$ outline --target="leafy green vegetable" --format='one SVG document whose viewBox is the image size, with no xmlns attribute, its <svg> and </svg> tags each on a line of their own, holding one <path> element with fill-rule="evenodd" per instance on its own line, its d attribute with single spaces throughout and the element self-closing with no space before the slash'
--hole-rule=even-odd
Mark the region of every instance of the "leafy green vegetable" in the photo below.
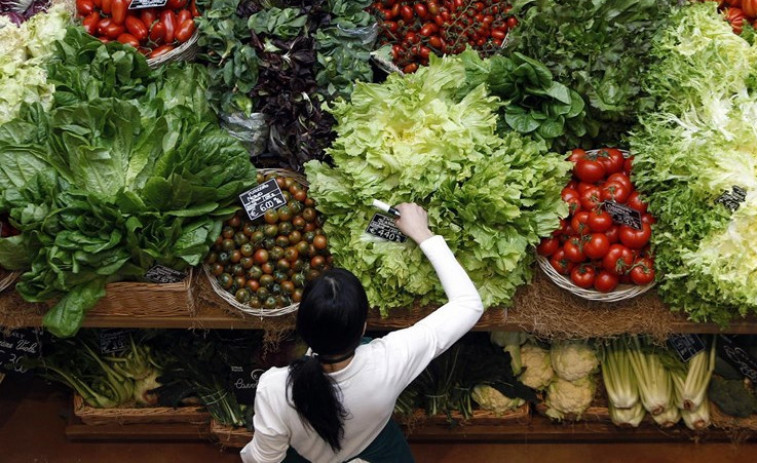
<svg viewBox="0 0 757 463">
<path fill-rule="evenodd" d="M 718 15 L 714 3 L 690 5 L 674 15 L 672 25 L 661 32 L 652 51 L 659 60 L 645 79 L 645 88 L 655 100 L 654 109 L 641 115 L 641 124 L 630 139 L 634 155 L 634 182 L 648 201 L 650 210 L 659 220 L 655 226 L 652 241 L 660 274 L 659 293 L 673 309 L 686 311 L 693 320 L 726 323 L 735 315 L 757 310 L 757 248 L 753 245 L 757 239 L 757 128 L 754 123 L 757 112 L 757 49 L 732 33 L 730 27 Z M 717 201 L 725 193 L 733 193 L 734 186 L 741 188 L 745 195 L 735 212 Z"/>
<path fill-rule="evenodd" d="M 545 64 L 552 71 L 556 80 L 582 95 L 588 104 L 589 119 L 583 122 L 588 138 L 594 139 L 594 144 L 616 144 L 624 132 L 633 124 L 635 110 L 648 104 L 641 92 L 640 81 L 650 61 L 651 40 L 655 32 L 665 25 L 674 0 L 520 0 L 515 2 L 513 12 L 520 17 L 520 24 L 508 34 L 508 52 L 518 51 Z"/>
<path fill-rule="evenodd" d="M 254 170 L 244 149 L 219 127 L 204 98 L 205 71 L 197 65 L 172 64 L 154 75 L 124 74 L 119 78 L 137 99 L 102 98 L 100 93 L 111 94 L 119 90 L 95 87 L 77 78 L 102 72 L 109 76 L 124 63 L 135 63 L 131 71 L 146 68 L 143 56 L 119 44 L 102 44 L 94 38 L 84 38 L 80 29 L 71 29 L 51 66 L 50 74 L 60 88 L 56 95 L 57 105 L 46 114 L 39 104 L 22 109 L 21 116 L 0 128 L 0 156 L 12 159 L 0 174 L 0 208 L 9 213 L 11 223 L 22 232 L 22 238 L 0 240 L 0 263 L 10 269 L 29 263 L 16 288 L 25 299 L 39 302 L 60 297 L 58 304 L 45 315 L 44 323 L 57 337 L 74 335 L 86 313 L 103 296 L 107 282 L 139 278 L 156 263 L 181 270 L 198 264 L 220 232 L 222 219 L 234 211 L 237 194 L 254 184 Z M 88 52 L 96 57 L 89 61 L 81 60 Z M 82 49 L 71 46 L 83 42 Z"/>
<path fill-rule="evenodd" d="M 17 114 L 22 103 L 41 103 L 48 109 L 52 101 L 53 85 L 48 83 L 44 65 L 45 61 L 53 51 L 55 41 L 64 37 L 67 26 L 71 20 L 69 10 L 61 4 L 52 7 L 46 12 L 41 12 L 19 26 L 14 25 L 6 16 L 0 15 L 0 89 L 0 124 L 13 119 Z"/>
<path fill-rule="evenodd" d="M 290 39 L 297 36 L 307 21 L 307 16 L 301 13 L 299 9 L 293 8 L 287 8 L 283 9 L 276 7 L 272 7 L 269 9 L 263 10 L 251 16 L 248 22 L 248 28 L 258 34 L 272 34 L 284 39 Z"/>
<path fill-rule="evenodd" d="M 416 298 L 426 302 L 443 300 L 443 294 L 430 266 L 416 246 L 372 239 L 363 232 L 374 212 L 370 206 L 373 197 L 393 203 L 416 201 L 428 208 L 431 226 L 445 238 L 478 287 L 486 306 L 509 303 L 517 287 L 529 279 L 532 258 L 528 248 L 556 228 L 566 208 L 559 195 L 570 167 L 558 154 L 548 152 L 544 142 L 536 142 L 511 132 L 502 137 L 496 136 L 498 98 L 488 95 L 485 85 L 479 85 L 464 96 L 459 94 L 466 80 L 465 60 L 467 53 L 445 58 L 433 58 L 429 66 L 407 76 L 391 75 L 383 85 L 357 83 L 350 102 L 338 101 L 333 107 L 338 137 L 328 152 L 334 159 L 334 167 L 314 161 L 305 165 L 311 186 L 310 193 L 327 219 L 325 230 L 329 236 L 335 264 L 349 269 L 361 278 L 371 301 L 383 309 L 407 306 Z"/>
<path fill-rule="evenodd" d="M 468 88 L 462 90 L 462 94 L 482 83 L 486 83 L 491 93 L 501 98 L 504 103 L 500 111 L 500 130 L 513 130 L 546 141 L 555 149 L 562 150 L 580 144 L 580 138 L 586 134 L 585 119 L 586 114 L 584 101 L 578 93 L 555 81 L 549 69 L 541 63 L 515 51 L 511 57 L 495 56 L 487 60 L 480 59 L 477 54 L 466 54 L 465 62 Z"/>
</svg>

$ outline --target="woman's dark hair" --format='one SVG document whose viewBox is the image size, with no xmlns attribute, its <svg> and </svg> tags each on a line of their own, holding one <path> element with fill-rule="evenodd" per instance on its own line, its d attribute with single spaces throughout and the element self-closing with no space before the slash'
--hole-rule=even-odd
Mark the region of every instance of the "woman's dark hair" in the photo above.
<svg viewBox="0 0 757 463">
<path fill-rule="evenodd" d="M 341 450 L 341 442 L 344 432 L 344 420 L 347 414 L 341 402 L 336 384 L 323 370 L 322 364 L 330 357 L 349 355 L 360 345 L 368 310 L 368 301 L 364 288 L 356 276 L 344 269 L 330 269 L 306 285 L 297 315 L 296 327 L 299 334 L 316 355 L 302 357 L 290 364 L 288 380 L 295 408 L 305 424 L 311 426 L 331 447 L 335 452 Z"/>
</svg>

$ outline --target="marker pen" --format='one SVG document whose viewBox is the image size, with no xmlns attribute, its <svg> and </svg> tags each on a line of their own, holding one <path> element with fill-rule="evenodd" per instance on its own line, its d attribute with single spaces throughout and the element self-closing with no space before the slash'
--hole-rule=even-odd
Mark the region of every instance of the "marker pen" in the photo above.
<svg viewBox="0 0 757 463">
<path fill-rule="evenodd" d="M 399 211 L 395 208 L 386 203 L 376 199 L 374 199 L 372 205 L 376 208 L 385 212 L 392 214 L 397 217 L 401 216 Z"/>
</svg>

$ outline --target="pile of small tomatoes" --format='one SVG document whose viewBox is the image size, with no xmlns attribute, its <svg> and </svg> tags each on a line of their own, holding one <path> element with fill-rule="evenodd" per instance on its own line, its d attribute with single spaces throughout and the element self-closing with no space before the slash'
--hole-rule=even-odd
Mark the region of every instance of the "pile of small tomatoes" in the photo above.
<svg viewBox="0 0 757 463">
<path fill-rule="evenodd" d="M 378 18 L 380 27 L 379 42 L 381 46 L 391 44 L 393 62 L 406 73 L 416 72 L 419 65 L 427 65 L 430 54 L 459 54 L 469 45 L 483 56 L 489 56 L 501 47 L 508 31 L 518 25 L 516 17 L 508 14 L 512 8 L 507 1 L 491 0 L 474 1 L 464 0 L 440 0 L 418 1 L 382 0 L 374 2 L 371 8 Z"/>
<path fill-rule="evenodd" d="M 724 19 L 729 22 L 734 33 L 738 35 L 742 33 L 745 22 L 750 24 L 757 30 L 757 0 L 717 0 Z"/>
<path fill-rule="evenodd" d="M 301 301 L 303 289 L 307 281 L 314 279 L 331 266 L 332 258 L 328 250 L 328 241 L 322 230 L 322 216 L 316 211 L 314 201 L 307 196 L 307 188 L 288 177 L 276 176 L 264 176 L 258 173 L 258 184 L 275 177 L 287 203 L 277 209 L 268 209 L 263 216 L 251 222 L 242 210 L 225 222 L 221 233 L 205 260 L 205 264 L 222 288 L 234 295 L 236 301 L 254 308 L 274 309 L 288 306 Z"/>
<path fill-rule="evenodd" d="M 613 291 L 620 284 L 646 285 L 653 282 L 655 276 L 653 260 L 649 246 L 654 219 L 647 211 L 647 205 L 641 199 L 630 180 L 632 157 L 625 158 L 623 152 L 612 147 L 589 152 L 579 149 L 573 150 L 569 159 L 574 163 L 573 178 L 562 191 L 562 199 L 569 204 L 570 213 L 551 237 L 543 239 L 537 248 L 539 254 L 548 258 L 553 268 L 559 273 L 570 277 L 572 283 L 581 288 L 607 292 Z M 605 208 L 605 202 L 613 202 L 624 205 L 639 212 L 642 220 L 642 230 L 625 225 L 617 225 Z"/>
<path fill-rule="evenodd" d="M 196 28 L 194 18 L 200 15 L 194 0 L 169 0 L 164 7 L 128 10 L 131 0 L 76 0 L 77 13 L 86 32 L 104 42 L 116 41 L 133 46 L 149 58 L 155 58 L 171 51 L 191 38 Z"/>
</svg>

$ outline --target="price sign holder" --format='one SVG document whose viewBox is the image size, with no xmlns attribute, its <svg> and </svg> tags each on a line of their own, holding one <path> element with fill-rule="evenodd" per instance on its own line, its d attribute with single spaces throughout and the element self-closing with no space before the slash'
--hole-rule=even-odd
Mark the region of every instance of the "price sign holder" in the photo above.
<svg viewBox="0 0 757 463">
<path fill-rule="evenodd" d="M 698 335 L 692 334 L 673 334 L 668 339 L 668 344 L 676 351 L 683 362 L 687 362 L 698 353 L 706 348 L 704 341 Z"/>
<path fill-rule="evenodd" d="M 731 212 L 735 212 L 740 207 L 741 203 L 745 201 L 746 197 L 746 190 L 738 186 L 734 185 L 731 191 L 725 191 L 716 201 L 716 203 L 721 204 L 731 211 Z"/>
<path fill-rule="evenodd" d="M 239 195 L 242 204 L 250 220 L 254 220 L 259 217 L 263 216 L 268 209 L 276 209 L 286 204 L 286 201 L 280 188 L 275 179 L 271 179 Z"/>
<path fill-rule="evenodd" d="M 403 243 L 408 239 L 397 227 L 394 222 L 394 218 L 380 213 L 375 213 L 370 222 L 366 230 L 366 233 L 383 239 L 389 241 L 400 243 Z"/>
<path fill-rule="evenodd" d="M 100 354 L 109 355 L 120 353 L 126 351 L 129 347 L 129 339 L 128 339 L 130 331 L 125 329 L 101 329 L 98 333 L 98 339 Z"/>
<path fill-rule="evenodd" d="M 134 10 L 150 8 L 159 8 L 164 6 L 167 4 L 167 0 L 131 0 L 128 9 L 130 10 Z"/>
<path fill-rule="evenodd" d="M 737 337 L 730 335 L 719 335 L 717 346 L 718 355 L 724 360 L 739 371 L 744 377 L 749 379 L 753 385 L 757 383 L 757 362 L 737 341 Z"/>
<path fill-rule="evenodd" d="M 254 404 L 256 390 L 260 377 L 265 371 L 264 369 L 235 365 L 231 365 L 229 378 L 238 402 L 242 404 Z"/>
<path fill-rule="evenodd" d="M 27 357 L 41 357 L 43 331 L 39 328 L 28 328 L 24 329 L 14 330 L 4 334 L 0 330 L 0 372 L 7 373 L 11 375 L 30 376 L 29 372 L 22 364 L 23 359 Z"/>
<path fill-rule="evenodd" d="M 155 265 L 145 273 L 145 279 L 146 279 L 154 283 L 162 284 L 169 283 L 174 283 L 182 281 L 187 277 L 187 274 L 161 265 Z"/>
<path fill-rule="evenodd" d="M 637 230 L 643 230 L 641 213 L 625 205 L 612 201 L 605 201 L 603 204 L 604 209 L 612 218 L 613 222 L 619 225 L 625 225 Z"/>
</svg>

